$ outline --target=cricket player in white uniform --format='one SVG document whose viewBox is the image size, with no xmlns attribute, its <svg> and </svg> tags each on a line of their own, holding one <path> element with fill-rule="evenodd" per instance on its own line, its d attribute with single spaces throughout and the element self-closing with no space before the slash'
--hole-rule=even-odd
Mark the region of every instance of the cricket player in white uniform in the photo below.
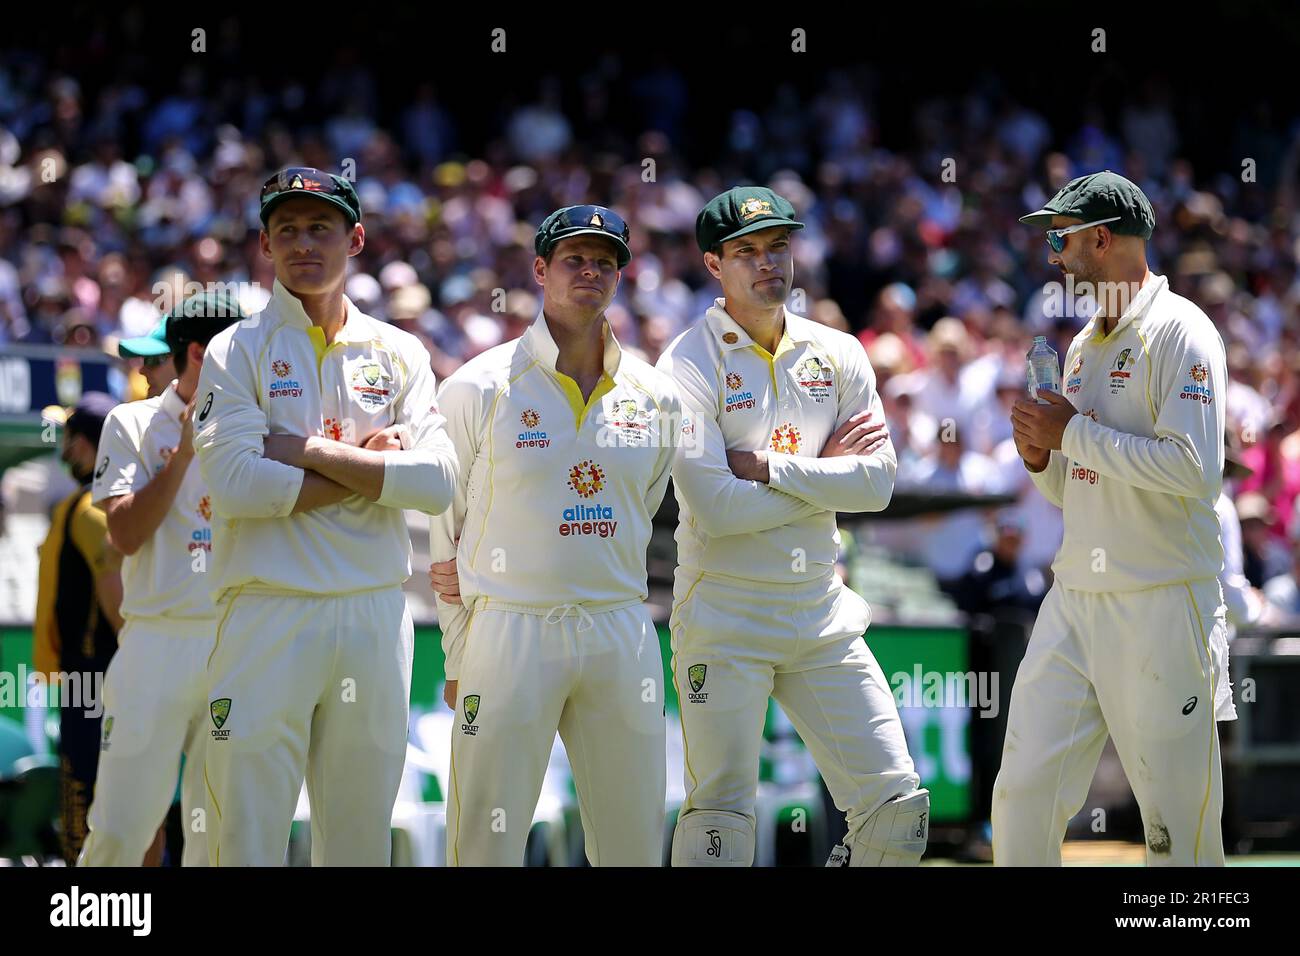
<svg viewBox="0 0 1300 956">
<path fill-rule="evenodd" d="M 657 633 L 647 608 L 646 554 L 653 517 L 665 495 L 681 425 L 678 401 L 667 377 L 621 349 L 604 315 L 630 256 L 625 222 L 605 206 L 583 205 L 559 209 L 544 220 L 535 237 L 534 277 L 543 290 L 542 312 L 521 338 L 478 355 L 446 380 L 438 396 L 463 470 L 452 508 L 432 523 L 433 576 L 447 661 L 447 703 L 455 709 L 447 845 L 447 865 L 520 865 L 557 729 L 572 765 L 589 861 L 594 866 L 661 866 L 666 792 L 664 671 Z"/>
<path fill-rule="evenodd" d="M 213 865 L 281 865 L 305 772 L 310 805 L 313 865 L 387 865 L 390 861 L 390 822 L 405 757 L 413 631 L 401 585 L 409 575 L 411 550 L 402 508 L 437 514 L 449 505 L 456 479 L 455 455 L 438 413 L 429 355 L 416 338 L 363 314 L 343 294 L 348 258 L 360 252 L 365 238 L 357 195 L 349 180 L 310 168 L 289 168 L 268 180 L 261 195 L 261 251 L 275 266 L 276 282 L 267 308 L 212 339 L 200 379 L 195 444 L 221 543 L 210 582 L 219 606 L 216 645 L 208 665 L 210 721 L 205 774 L 210 802 L 209 849 Z"/>
<path fill-rule="evenodd" d="M 205 347 L 215 334 L 243 316 L 236 301 L 209 293 L 188 298 L 163 323 L 179 377 L 154 398 L 117 405 L 104 423 L 93 487 L 94 502 L 105 509 L 112 543 L 125 554 L 122 568 L 124 625 L 119 634 L 119 648 L 106 672 L 98 779 L 78 866 L 140 866 L 172 801 L 182 753 L 185 761 L 182 779 L 183 866 L 207 866 L 206 803 L 202 777 L 208 703 L 205 668 L 215 640 L 216 619 L 207 573 L 212 547 L 210 498 L 194 460 L 192 416 Z"/>
<path fill-rule="evenodd" d="M 1048 405 L 1022 399 L 1012 411 L 1016 444 L 1039 490 L 1064 511 L 1064 539 L 1053 566 L 1055 581 L 1041 608 L 1013 689 L 1001 768 L 995 784 L 992 812 L 994 861 L 1003 865 L 1059 865 L 1068 820 L 1081 808 L 1109 732 L 1140 807 L 1145 829 L 1148 865 L 1222 865 L 1222 779 L 1215 715 L 1232 711 L 1227 680 L 1225 610 L 1218 578 L 1224 559 L 1214 505 L 1222 484 L 1227 376 L 1224 345 L 1214 325 L 1196 305 L 1171 291 L 1166 278 L 1149 272 L 1145 244 L 1155 225 L 1151 205 L 1137 186 L 1108 170 L 1073 180 L 1024 222 L 1048 227 L 1049 262 L 1096 288 L 1100 309 L 1073 341 L 1064 360 L 1063 396 L 1040 390 Z"/>
<path fill-rule="evenodd" d="M 666 350 L 658 366 L 675 380 L 694 437 L 692 455 L 680 454 L 673 473 L 680 514 L 672 632 L 673 664 L 684 736 L 686 791 L 671 850 L 674 866 L 753 865 L 760 742 L 769 695 L 778 701 L 808 747 L 849 827 L 845 840 L 832 854 L 828 865 L 911 865 L 920 860 L 928 835 L 928 791 L 920 788 L 891 690 L 863 638 L 871 617 L 867 602 L 841 583 L 834 570 L 839 541 L 835 513 L 881 511 L 891 499 L 897 462 L 868 358 L 858 340 L 789 312 L 784 306 L 793 278 L 792 231 L 802 228 L 789 202 L 766 188 L 737 187 L 710 200 L 697 219 L 697 240 L 709 271 L 721 281 L 724 296 Z"/>
</svg>

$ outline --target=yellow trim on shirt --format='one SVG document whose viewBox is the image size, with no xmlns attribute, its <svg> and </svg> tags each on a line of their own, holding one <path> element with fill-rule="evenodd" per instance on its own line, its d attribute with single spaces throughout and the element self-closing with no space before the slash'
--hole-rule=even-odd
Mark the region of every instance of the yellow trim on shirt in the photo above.
<svg viewBox="0 0 1300 956">
<path fill-rule="evenodd" d="M 323 329 L 313 324 L 307 331 L 315 352 L 319 374 L 328 345 L 325 339 L 325 334 Z"/>
<path fill-rule="evenodd" d="M 593 404 L 614 389 L 616 383 L 603 371 L 590 397 L 584 402 L 580 388 L 575 380 L 562 372 L 555 371 L 555 377 L 575 417 L 575 429 L 580 431 L 586 416 Z"/>
<path fill-rule="evenodd" d="M 754 342 L 750 347 L 768 364 L 774 389 L 777 387 L 777 382 L 775 368 L 775 362 L 785 354 L 795 348 L 794 342 L 789 338 L 788 330 L 783 330 L 782 337 L 778 343 L 775 355 L 769 352 L 762 346 Z"/>
</svg>

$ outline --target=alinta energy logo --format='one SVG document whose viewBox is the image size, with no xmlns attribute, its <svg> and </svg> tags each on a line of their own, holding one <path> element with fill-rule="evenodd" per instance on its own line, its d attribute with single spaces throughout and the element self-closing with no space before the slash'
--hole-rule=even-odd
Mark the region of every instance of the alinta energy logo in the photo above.
<svg viewBox="0 0 1300 956">
<path fill-rule="evenodd" d="M 777 426 L 774 430 L 770 442 L 770 449 L 776 452 L 788 454 L 797 454 L 800 446 L 801 437 L 798 429 L 791 423 L 787 422 Z"/>
<path fill-rule="evenodd" d="M 1213 403 L 1213 393 L 1206 383 L 1209 376 L 1209 371 L 1206 365 L 1198 362 L 1191 367 L 1188 373 L 1193 383 L 1184 386 L 1180 395 L 1180 399 L 1198 401 L 1206 405 Z"/>
<path fill-rule="evenodd" d="M 752 392 L 743 390 L 743 377 L 737 372 L 728 372 L 725 377 L 726 392 L 724 407 L 724 412 L 752 409 L 757 405 Z"/>
<path fill-rule="evenodd" d="M 518 434 L 516 445 L 516 449 L 531 448 L 547 448 L 551 442 L 545 430 L 538 430 L 541 420 L 540 412 L 533 408 L 527 408 L 521 413 L 520 422 L 526 430 Z"/>
<path fill-rule="evenodd" d="M 274 360 L 271 364 L 271 368 L 274 378 L 269 389 L 269 398 L 293 398 L 302 397 L 303 389 L 298 381 L 292 378 L 293 370 L 289 362 L 282 360 Z"/>
<path fill-rule="evenodd" d="M 587 505 L 580 501 L 563 509 L 562 520 L 557 529 L 560 536 L 595 536 L 603 539 L 615 536 L 618 523 L 614 509 L 610 506 L 597 504 Z M 588 459 L 572 467 L 568 474 L 567 486 L 583 499 L 591 499 L 604 488 L 606 476 L 601 466 Z"/>
<path fill-rule="evenodd" d="M 191 553 L 197 550 L 212 552 L 212 536 L 210 527 L 206 526 L 211 520 L 212 515 L 210 499 L 210 495 L 204 495 L 195 510 L 196 514 L 202 518 L 205 523 L 205 527 L 194 529 L 191 534 L 191 540 L 187 548 Z"/>
</svg>

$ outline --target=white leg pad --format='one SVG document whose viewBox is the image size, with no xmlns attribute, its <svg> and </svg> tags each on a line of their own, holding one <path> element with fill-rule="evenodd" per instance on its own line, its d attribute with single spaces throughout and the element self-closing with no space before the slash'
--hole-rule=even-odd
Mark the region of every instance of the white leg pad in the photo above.
<svg viewBox="0 0 1300 956">
<path fill-rule="evenodd" d="M 912 794 L 889 801 L 868 817 L 832 851 L 826 866 L 916 866 L 925 850 L 928 838 L 929 808 L 929 791 L 920 788 Z"/>
<path fill-rule="evenodd" d="M 674 832 L 671 863 L 675 867 L 728 866 L 733 867 L 752 867 L 755 851 L 755 837 L 754 824 L 744 815 L 727 811 L 693 810 L 680 815 Z"/>
</svg>

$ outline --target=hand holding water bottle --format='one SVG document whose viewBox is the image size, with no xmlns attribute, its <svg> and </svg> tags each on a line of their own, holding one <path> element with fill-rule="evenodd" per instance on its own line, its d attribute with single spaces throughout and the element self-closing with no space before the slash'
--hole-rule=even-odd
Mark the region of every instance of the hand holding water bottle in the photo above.
<svg viewBox="0 0 1300 956">
<path fill-rule="evenodd" d="M 1013 437 L 1019 453 L 1031 471 L 1039 472 L 1048 466 L 1051 450 L 1059 450 L 1066 426 L 1077 411 L 1071 403 L 1061 395 L 1060 369 L 1056 352 L 1047 343 L 1046 336 L 1037 336 L 1028 355 L 1028 379 L 1031 397 L 1018 400 L 1012 410 Z"/>
</svg>

